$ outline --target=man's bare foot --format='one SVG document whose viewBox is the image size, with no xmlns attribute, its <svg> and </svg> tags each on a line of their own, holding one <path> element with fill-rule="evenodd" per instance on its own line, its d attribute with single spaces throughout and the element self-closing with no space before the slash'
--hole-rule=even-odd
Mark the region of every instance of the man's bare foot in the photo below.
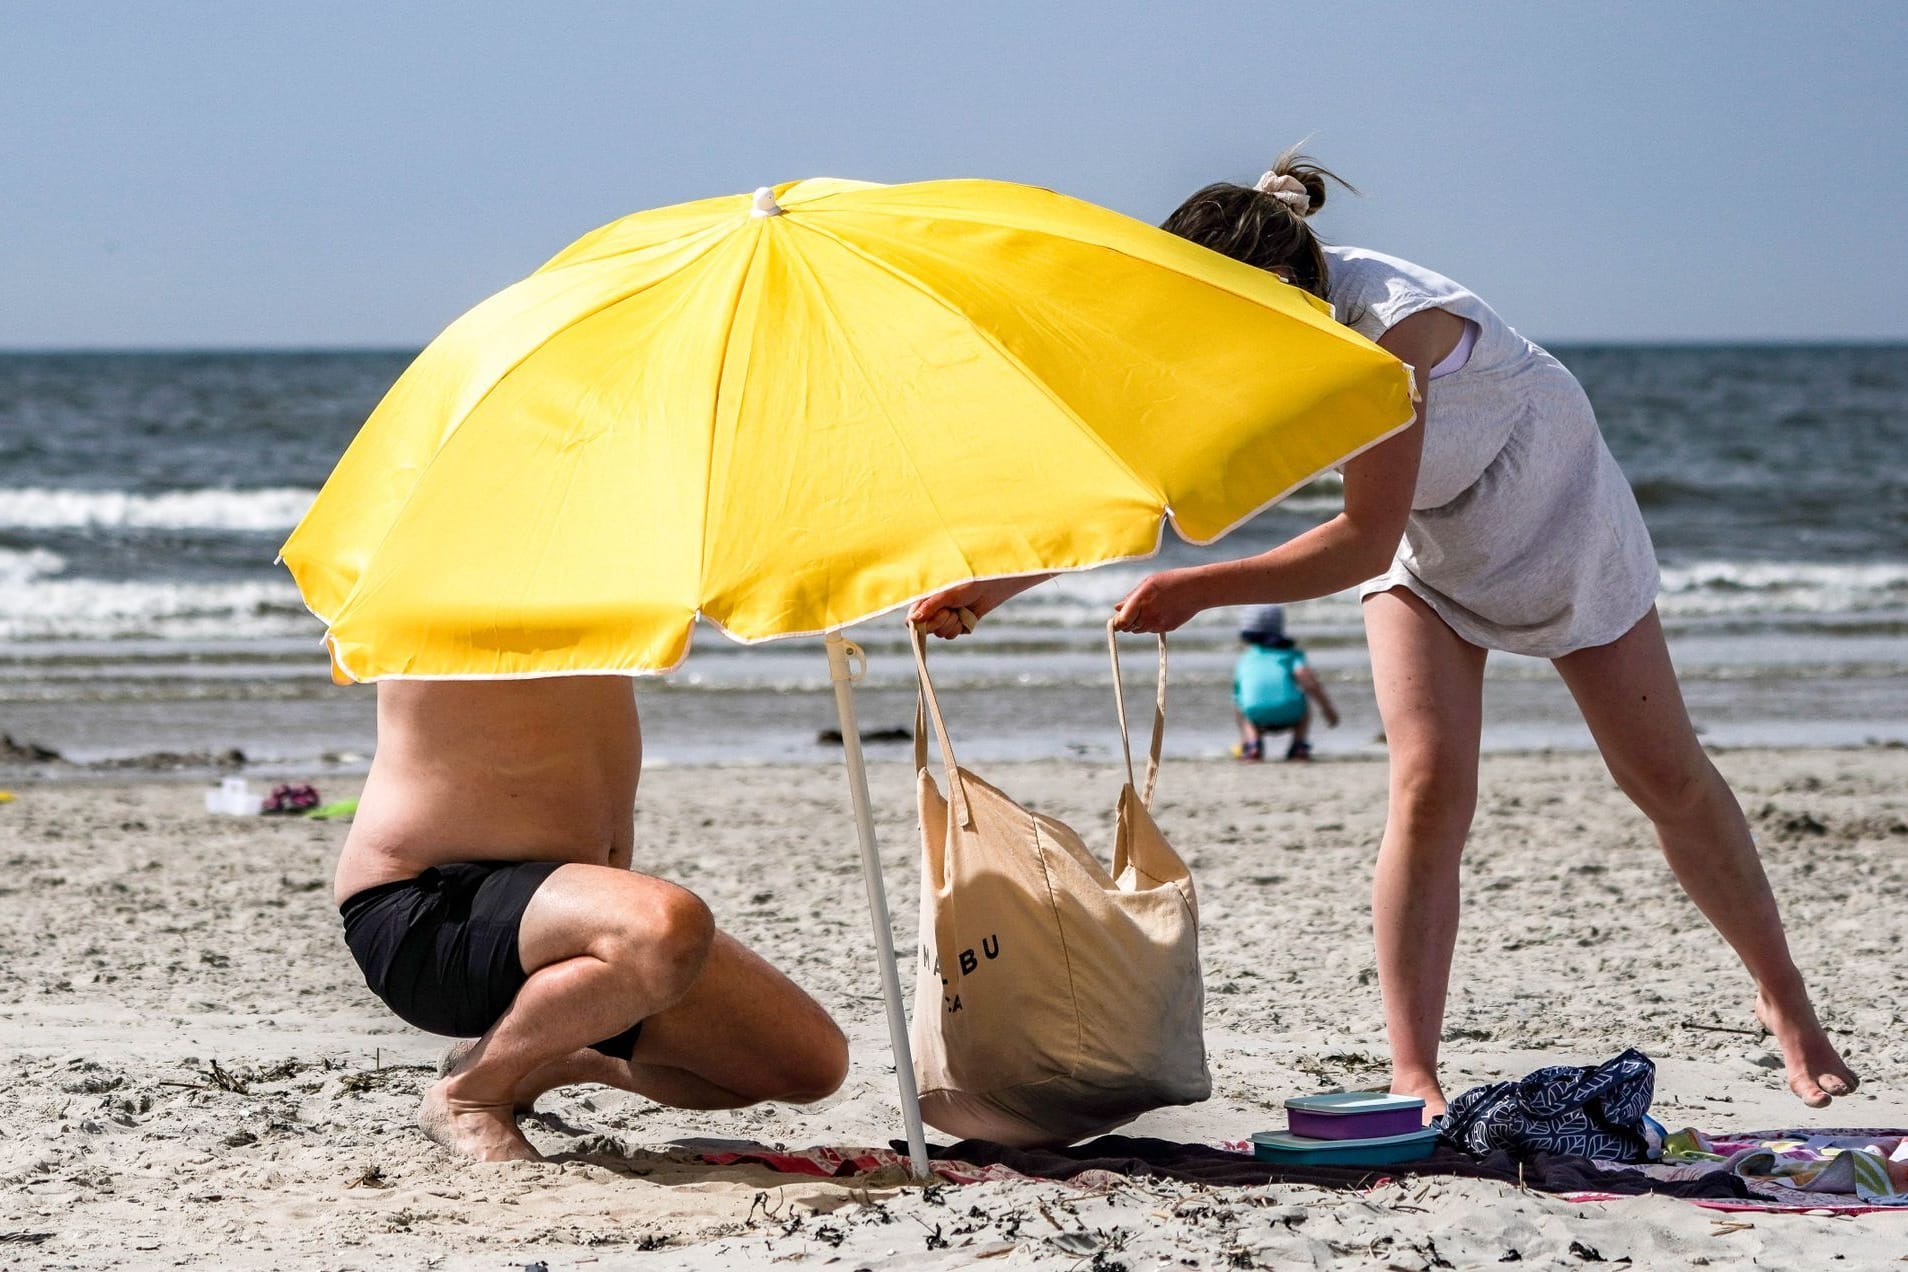
<svg viewBox="0 0 1908 1272">
<path fill-rule="evenodd" d="M 1446 1112 L 1446 1101 L 1440 1086 L 1435 1077 L 1423 1078 L 1414 1078 L 1394 1074 L 1389 1090 L 1391 1094 L 1422 1098 L 1425 1103 L 1422 1115 L 1427 1126 L 1433 1118 Z"/>
<path fill-rule="evenodd" d="M 440 1059 L 436 1071 L 440 1078 L 447 1077 L 462 1068 L 466 1060 L 478 1045 L 479 1039 L 466 1039 L 453 1044 Z M 513 1101 L 513 1110 L 518 1116 L 534 1112 L 534 1099 L 548 1087 L 526 1093 L 527 1079 L 525 1083 L 520 1083 Z"/>
<path fill-rule="evenodd" d="M 1758 1022 L 1778 1041 L 1783 1055 L 1790 1089 L 1809 1107 L 1821 1108 L 1831 1103 L 1832 1097 L 1848 1095 L 1857 1089 L 1860 1080 L 1841 1058 L 1804 995 L 1800 997 L 1799 1007 L 1783 1010 L 1763 991 L 1758 991 L 1755 1013 Z"/>
<path fill-rule="evenodd" d="M 460 1068 L 466 1059 L 477 1046 L 479 1039 L 472 1038 L 455 1042 L 447 1049 L 437 1064 L 436 1073 L 439 1078 L 447 1077 Z"/>
<path fill-rule="evenodd" d="M 621 1062 L 587 1047 L 550 1061 L 523 1077 L 513 1092 L 513 1109 L 519 1115 L 532 1113 L 537 1098 L 556 1087 L 589 1083 L 630 1088 L 626 1064 L 620 1074 L 616 1068 Z M 461 1068 L 478 1043 L 475 1038 L 454 1043 L 439 1061 L 437 1072 L 440 1077 L 447 1077 Z"/>
<path fill-rule="evenodd" d="M 517 1128 L 513 1109 L 503 1105 L 474 1104 L 449 1094 L 446 1088 L 455 1079 L 444 1079 L 428 1089 L 419 1108 L 418 1124 L 428 1137 L 452 1153 L 478 1161 L 545 1160 Z"/>
</svg>

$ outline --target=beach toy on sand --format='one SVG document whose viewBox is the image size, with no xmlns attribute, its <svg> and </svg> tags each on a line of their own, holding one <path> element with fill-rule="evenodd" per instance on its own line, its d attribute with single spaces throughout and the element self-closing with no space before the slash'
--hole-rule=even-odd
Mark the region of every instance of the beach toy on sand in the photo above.
<svg viewBox="0 0 1908 1272">
<path fill-rule="evenodd" d="M 1286 1101 L 1289 1131 L 1294 1135 L 1324 1140 L 1359 1140 L 1410 1134 L 1422 1130 L 1424 1102 L 1421 1098 L 1378 1092 L 1335 1092 L 1291 1098 Z"/>
<path fill-rule="evenodd" d="M 208 813 L 230 815 L 256 815 L 262 812 L 263 798 L 249 787 L 248 783 L 242 777 L 227 777 L 217 786 L 205 791 L 205 808 Z"/>
<path fill-rule="evenodd" d="M 306 817 L 319 820 L 348 819 L 354 815 L 358 807 L 358 801 L 355 797 L 324 803 L 305 812 Z"/>
<path fill-rule="evenodd" d="M 1349 1139 L 1317 1139 L 1286 1132 L 1259 1132 L 1251 1136 L 1255 1159 L 1287 1165 L 1395 1165 L 1420 1160 L 1430 1155 L 1438 1139 L 1438 1132 L 1431 1128 L 1423 1128 L 1410 1133 L 1390 1136 Z"/>
</svg>

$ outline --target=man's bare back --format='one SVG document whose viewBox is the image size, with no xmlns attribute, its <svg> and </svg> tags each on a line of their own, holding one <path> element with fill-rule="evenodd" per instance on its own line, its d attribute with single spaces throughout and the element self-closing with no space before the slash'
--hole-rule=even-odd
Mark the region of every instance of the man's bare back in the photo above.
<svg viewBox="0 0 1908 1272">
<path fill-rule="evenodd" d="M 339 903 L 367 888 L 453 861 L 556 861 L 627 867 L 631 859 L 634 803 L 641 763 L 639 723 L 631 680 L 618 676 L 580 676 L 508 681 L 391 681 L 378 685 L 378 748 L 335 875 L 334 900 Z"/>
<path fill-rule="evenodd" d="M 642 755 L 632 683 L 622 676 L 578 676 L 513 681 L 389 682 L 379 684 L 379 746 L 333 881 L 349 944 L 371 988 L 406 1021 L 441 1035 L 476 1039 L 451 1050 L 443 1079 L 427 1091 L 418 1117 L 423 1130 L 451 1151 L 486 1160 L 538 1157 L 516 1123 L 540 1093 L 562 1084 L 602 1082 L 685 1108 L 726 1108 L 768 1100 L 813 1101 L 836 1089 L 847 1069 L 845 1040 L 825 1011 L 771 966 L 716 928 L 706 906 L 686 889 L 632 870 L 634 802 Z"/>
</svg>

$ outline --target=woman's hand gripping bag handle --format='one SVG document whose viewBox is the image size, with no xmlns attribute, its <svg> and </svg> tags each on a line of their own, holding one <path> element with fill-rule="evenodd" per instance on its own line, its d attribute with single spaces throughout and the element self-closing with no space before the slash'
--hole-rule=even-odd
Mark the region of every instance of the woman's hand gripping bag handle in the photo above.
<svg viewBox="0 0 1908 1272">
<path fill-rule="evenodd" d="M 1196 920 L 1190 877 L 1153 822 L 1134 784 L 1129 747 L 1112 874 L 1060 820 L 1028 811 L 955 760 L 918 629 L 911 632 L 920 680 L 916 725 L 917 786 L 922 836 L 921 962 L 911 1031 L 924 1119 L 947 1134 L 1024 1146 L 1066 1143 L 1111 1129 L 1152 1108 L 1204 1099 L 1211 1089 L 1204 1062 Z M 1164 643 L 1147 790 L 1154 784 L 1163 725 Z M 941 748 L 945 798 L 927 762 L 925 736 L 931 726 Z"/>
</svg>

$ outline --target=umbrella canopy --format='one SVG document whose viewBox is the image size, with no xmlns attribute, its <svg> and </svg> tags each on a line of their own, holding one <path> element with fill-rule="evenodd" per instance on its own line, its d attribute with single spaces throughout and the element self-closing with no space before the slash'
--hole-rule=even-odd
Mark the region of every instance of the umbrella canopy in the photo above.
<svg viewBox="0 0 1908 1272">
<path fill-rule="evenodd" d="M 1165 519 L 1193 542 L 1212 541 L 1283 494 L 1411 421 L 1410 377 L 1398 361 L 1334 320 L 1323 304 L 1267 274 L 1125 217 L 1046 190 L 977 179 L 884 186 L 824 178 L 638 213 L 599 229 L 459 319 L 416 359 L 372 415 L 281 552 L 308 605 L 326 624 L 335 668 L 352 680 L 662 671 L 682 662 L 698 615 L 744 641 L 833 630 L 966 579 L 1070 570 L 1155 552 Z"/>
</svg>

